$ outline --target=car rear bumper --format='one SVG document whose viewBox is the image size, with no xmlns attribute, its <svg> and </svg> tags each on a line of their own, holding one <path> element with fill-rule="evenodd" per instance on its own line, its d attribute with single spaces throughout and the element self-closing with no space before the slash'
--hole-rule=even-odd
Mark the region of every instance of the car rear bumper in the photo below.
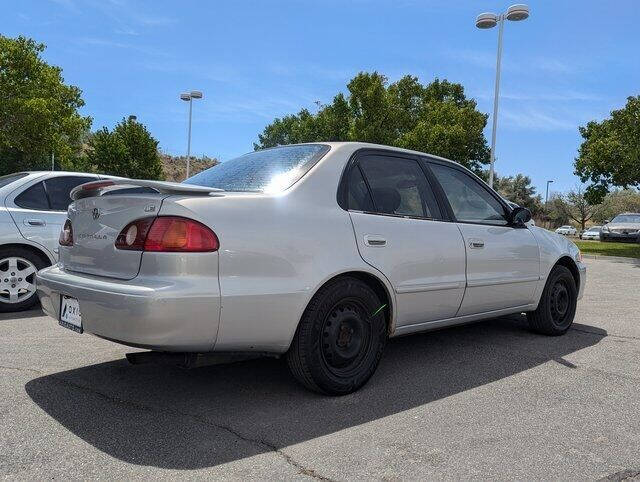
<svg viewBox="0 0 640 482">
<path fill-rule="evenodd" d="M 125 281 L 64 271 L 58 264 L 38 272 L 36 279 L 38 295 L 45 313 L 58 321 L 62 294 L 73 297 L 79 300 L 83 331 L 126 345 L 164 351 L 185 351 L 204 352 L 212 350 L 217 336 L 220 308 L 220 300 L 217 276 L 213 278 L 179 276 L 160 279 L 141 277 Z"/>
</svg>

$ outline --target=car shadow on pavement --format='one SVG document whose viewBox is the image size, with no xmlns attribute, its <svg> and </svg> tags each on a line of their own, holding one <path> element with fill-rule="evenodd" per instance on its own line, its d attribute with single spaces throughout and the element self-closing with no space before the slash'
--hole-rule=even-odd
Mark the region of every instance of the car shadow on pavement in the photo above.
<svg viewBox="0 0 640 482">
<path fill-rule="evenodd" d="M 365 387 L 353 394 L 341 397 L 326 397 L 306 391 L 294 382 L 282 360 L 266 359 L 187 370 L 169 366 L 145 365 L 133 366 L 123 359 L 79 368 L 33 379 L 26 384 L 26 392 L 37 405 L 76 436 L 109 455 L 128 463 L 174 469 L 192 469 L 209 467 L 279 449 L 424 405 L 519 373 L 550 361 L 559 363 L 564 371 L 575 367 L 565 356 L 598 343 L 608 333 L 597 327 L 578 325 L 563 337 L 547 337 L 534 334 L 527 329 L 525 317 L 515 316 L 466 326 L 391 340 L 377 372 Z"/>
</svg>

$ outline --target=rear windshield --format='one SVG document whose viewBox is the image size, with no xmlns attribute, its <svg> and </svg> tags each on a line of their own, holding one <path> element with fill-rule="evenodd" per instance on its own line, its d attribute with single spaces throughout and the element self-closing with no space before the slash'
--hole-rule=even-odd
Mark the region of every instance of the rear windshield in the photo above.
<svg viewBox="0 0 640 482">
<path fill-rule="evenodd" d="M 300 179 L 329 149 L 327 145 L 313 144 L 277 147 L 253 152 L 221 163 L 197 174 L 184 181 L 184 183 L 222 189 L 229 191 L 278 192 L 287 189 Z"/>
<path fill-rule="evenodd" d="M 28 173 L 15 173 L 13 174 L 6 175 L 4 176 L 0 176 L 0 188 L 1 188 L 7 185 L 28 175 Z"/>
<path fill-rule="evenodd" d="M 625 214 L 623 215 L 619 215 L 614 218 L 612 222 L 617 223 L 640 223 L 640 214 Z"/>
</svg>

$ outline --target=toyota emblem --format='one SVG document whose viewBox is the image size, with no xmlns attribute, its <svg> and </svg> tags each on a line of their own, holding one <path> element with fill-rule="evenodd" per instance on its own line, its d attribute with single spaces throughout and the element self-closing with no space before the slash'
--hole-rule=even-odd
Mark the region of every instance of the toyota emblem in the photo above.
<svg viewBox="0 0 640 482">
<path fill-rule="evenodd" d="M 92 212 L 92 215 L 94 220 L 99 218 L 100 216 L 100 212 L 98 208 L 94 208 Z"/>
</svg>

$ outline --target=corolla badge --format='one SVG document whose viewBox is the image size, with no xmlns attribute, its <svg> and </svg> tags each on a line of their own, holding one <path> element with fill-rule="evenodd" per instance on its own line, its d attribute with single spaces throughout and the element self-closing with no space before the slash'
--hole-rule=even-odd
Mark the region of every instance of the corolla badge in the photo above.
<svg viewBox="0 0 640 482">
<path fill-rule="evenodd" d="M 100 216 L 100 210 L 98 208 L 94 208 L 92 212 L 92 216 L 94 220 L 98 219 Z"/>
</svg>

